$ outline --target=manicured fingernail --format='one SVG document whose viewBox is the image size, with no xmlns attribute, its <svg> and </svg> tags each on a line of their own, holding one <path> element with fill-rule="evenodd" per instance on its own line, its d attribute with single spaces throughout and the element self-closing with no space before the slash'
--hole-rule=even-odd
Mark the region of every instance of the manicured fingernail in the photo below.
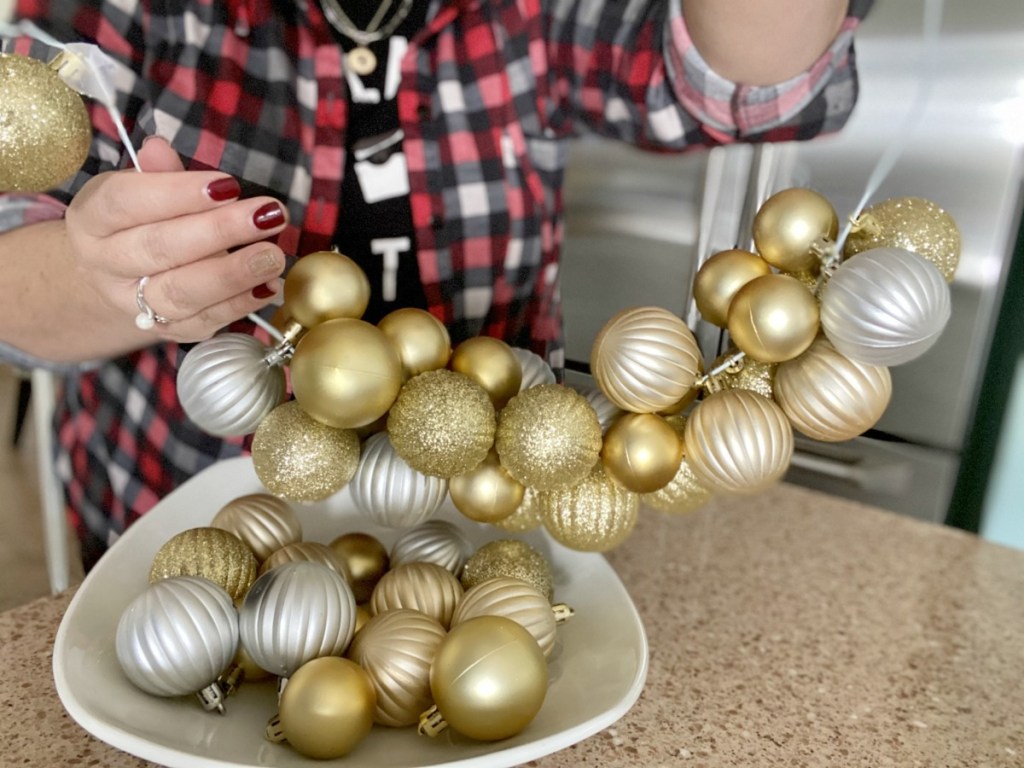
<svg viewBox="0 0 1024 768">
<path fill-rule="evenodd" d="M 144 146 L 150 141 L 155 139 L 159 139 L 166 142 L 168 140 L 163 137 L 157 134 L 148 135 L 143 139 L 142 146 Z"/>
<path fill-rule="evenodd" d="M 241 190 L 239 182 L 234 177 L 225 177 L 214 181 L 207 185 L 206 190 L 207 195 L 214 201 L 223 201 L 237 199 L 241 194 Z"/>
<path fill-rule="evenodd" d="M 253 220 L 256 227 L 262 230 L 274 229 L 284 223 L 285 218 L 283 209 L 279 203 L 275 202 L 271 202 L 262 206 L 254 213 Z"/>
<path fill-rule="evenodd" d="M 270 274 L 278 274 L 281 269 L 274 252 L 269 249 L 258 251 L 248 257 L 247 264 L 253 276 L 262 276 Z"/>
<path fill-rule="evenodd" d="M 253 288 L 251 292 L 254 298 L 259 299 L 266 299 L 274 296 L 278 291 L 268 283 L 263 283 Z"/>
</svg>

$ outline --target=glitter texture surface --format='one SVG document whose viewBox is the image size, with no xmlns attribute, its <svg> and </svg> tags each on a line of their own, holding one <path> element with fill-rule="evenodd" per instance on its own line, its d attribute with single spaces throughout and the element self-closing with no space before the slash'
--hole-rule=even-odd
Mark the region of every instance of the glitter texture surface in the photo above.
<svg viewBox="0 0 1024 768">
<path fill-rule="evenodd" d="M 749 357 L 745 357 L 733 366 L 715 377 L 715 381 L 721 389 L 741 389 L 753 391 L 770 399 L 773 398 L 774 378 L 778 364 L 759 362 Z M 715 369 L 729 357 L 736 354 L 737 350 L 731 349 L 714 360 L 710 368 Z"/>
<path fill-rule="evenodd" d="M 602 552 L 613 548 L 624 541 L 632 531 L 638 519 L 639 495 L 621 487 L 608 476 L 601 464 L 597 464 L 583 480 L 573 487 L 542 494 L 545 527 L 556 540 L 568 547 L 581 551 Z"/>
<path fill-rule="evenodd" d="M 517 539 L 499 539 L 484 545 L 467 561 L 460 578 L 463 586 L 466 590 L 491 579 L 499 577 L 508 577 L 521 580 L 533 586 L 550 601 L 554 594 L 554 579 L 551 567 L 545 557 L 527 543 Z"/>
<path fill-rule="evenodd" d="M 257 576 L 257 562 L 251 550 L 235 535 L 218 528 L 202 527 L 185 530 L 171 538 L 158 550 L 151 567 L 149 578 L 150 583 L 177 576 L 193 576 L 205 578 L 220 586 L 236 601 L 243 597 Z"/>
</svg>

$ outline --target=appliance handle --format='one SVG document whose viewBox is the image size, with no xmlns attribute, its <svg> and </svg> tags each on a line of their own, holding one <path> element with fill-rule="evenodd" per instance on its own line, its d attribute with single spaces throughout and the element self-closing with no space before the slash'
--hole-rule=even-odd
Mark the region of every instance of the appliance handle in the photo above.
<svg viewBox="0 0 1024 768">
<path fill-rule="evenodd" d="M 849 483 L 862 490 L 892 496 L 896 496 L 906 493 L 910 488 L 912 477 L 912 469 L 909 462 L 888 460 L 885 464 L 868 462 L 861 457 L 846 461 L 829 458 L 803 450 L 795 450 L 793 456 L 791 466 L 813 473 Z"/>
</svg>

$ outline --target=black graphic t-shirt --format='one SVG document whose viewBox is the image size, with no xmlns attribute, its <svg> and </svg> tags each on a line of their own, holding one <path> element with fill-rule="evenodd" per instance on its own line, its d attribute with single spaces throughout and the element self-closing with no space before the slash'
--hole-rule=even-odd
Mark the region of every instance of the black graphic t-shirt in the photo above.
<svg viewBox="0 0 1024 768">
<path fill-rule="evenodd" d="M 361 76 L 346 62 L 349 109 L 345 170 L 335 244 L 340 251 L 356 261 L 368 275 L 371 291 L 370 303 L 362 319 L 372 323 L 398 307 L 427 307 L 419 276 L 409 197 L 409 182 L 396 101 L 402 60 L 408 48 L 408 42 L 425 24 L 428 0 L 413 0 L 409 14 L 391 36 L 367 45 L 377 62 L 373 71 Z M 342 0 L 342 6 L 355 25 L 364 30 L 378 5 Z M 335 30 L 335 35 L 347 54 L 360 46 Z M 402 4 L 402 0 L 393 0 L 393 9 L 382 19 L 385 26 Z"/>
</svg>

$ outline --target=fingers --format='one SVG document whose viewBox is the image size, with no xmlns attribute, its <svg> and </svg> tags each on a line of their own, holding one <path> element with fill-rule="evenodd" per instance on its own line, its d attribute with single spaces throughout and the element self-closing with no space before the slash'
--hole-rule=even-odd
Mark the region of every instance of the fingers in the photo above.
<svg viewBox="0 0 1024 768">
<path fill-rule="evenodd" d="M 185 170 L 180 158 L 167 141 L 159 136 L 154 135 L 147 137 L 138 153 L 139 163 L 144 172 L 169 172 Z"/>
</svg>

